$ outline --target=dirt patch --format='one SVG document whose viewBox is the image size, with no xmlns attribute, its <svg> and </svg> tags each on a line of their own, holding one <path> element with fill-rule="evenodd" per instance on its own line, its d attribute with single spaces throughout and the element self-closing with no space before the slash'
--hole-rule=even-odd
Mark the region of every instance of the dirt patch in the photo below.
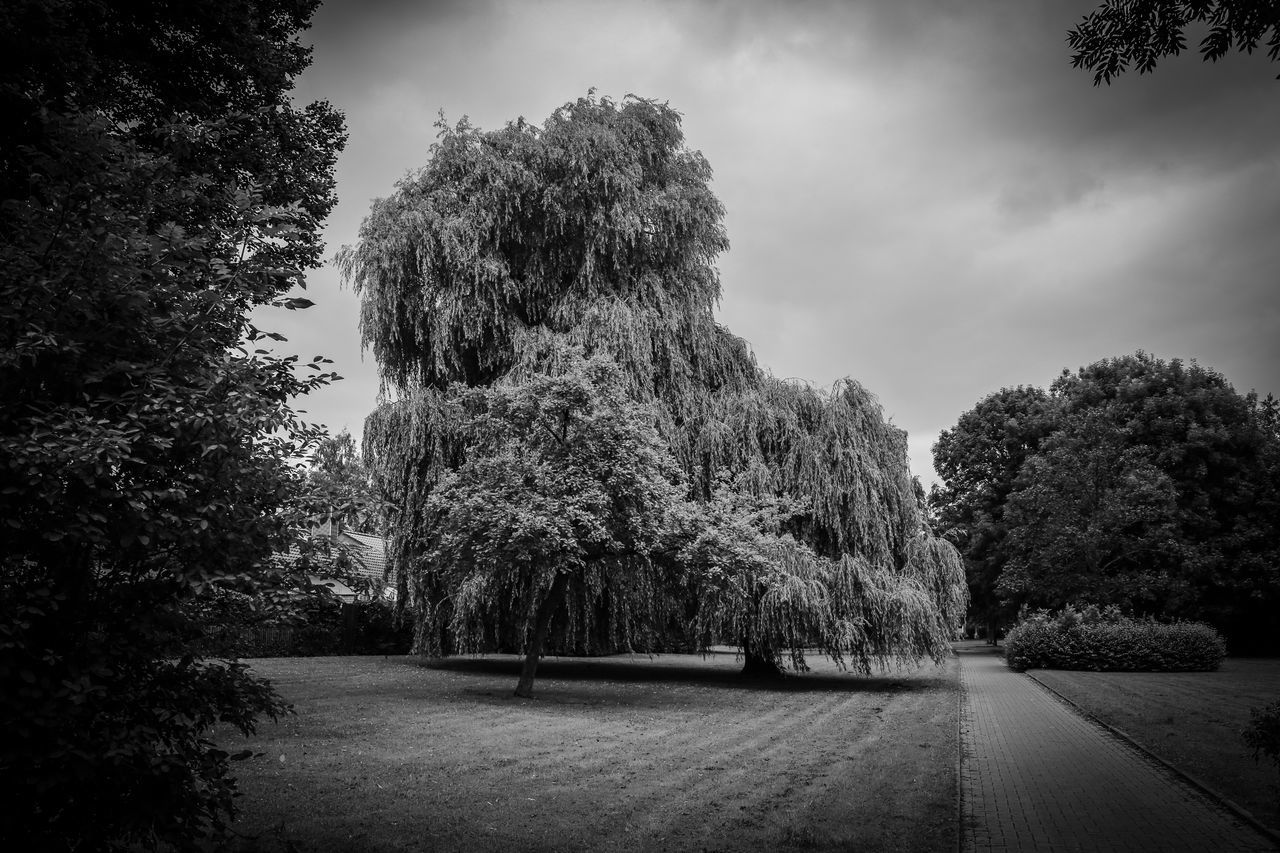
<svg viewBox="0 0 1280 853">
<path fill-rule="evenodd" d="M 1241 741 L 1240 733 L 1250 720 L 1250 708 L 1266 705 L 1280 697 L 1280 659 L 1228 659 L 1216 673 L 1100 673 L 1035 669 L 1034 676 L 1098 718 L 1124 732 L 1163 759 L 1198 778 L 1245 809 L 1274 830 L 1280 830 L 1280 779 L 1270 762 L 1255 763 Z"/>
<path fill-rule="evenodd" d="M 815 671 L 777 683 L 742 681 L 732 654 L 543 661 L 532 701 L 512 696 L 519 664 L 513 657 L 457 658 L 426 667 L 409 658 L 260 659 L 252 665 L 296 705 L 298 716 L 264 726 L 248 745 L 266 756 L 239 766 L 242 814 L 236 850 L 382 850 L 954 850 L 957 662 L 870 678 L 840 673 L 827 660 L 812 661 Z M 243 748 L 243 741 L 227 737 L 227 747 Z"/>
</svg>

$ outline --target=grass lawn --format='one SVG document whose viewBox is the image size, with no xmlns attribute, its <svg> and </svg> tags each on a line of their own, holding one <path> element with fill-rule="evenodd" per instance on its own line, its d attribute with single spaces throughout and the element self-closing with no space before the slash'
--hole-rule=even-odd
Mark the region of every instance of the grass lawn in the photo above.
<svg viewBox="0 0 1280 853">
<path fill-rule="evenodd" d="M 1125 733 L 1167 761 L 1193 775 L 1244 808 L 1272 829 L 1280 829 L 1279 776 L 1270 762 L 1255 763 L 1238 736 L 1250 719 L 1250 708 L 1262 706 L 1280 698 L 1280 659 L 1228 659 L 1216 673 L 1102 673 L 1034 669 L 1033 675 L 1097 717 Z"/>
<path fill-rule="evenodd" d="M 776 684 L 742 682 L 732 652 L 713 655 L 544 660 L 531 701 L 512 696 L 519 667 L 514 657 L 456 658 L 426 666 L 406 657 L 261 659 L 251 665 L 295 705 L 298 715 L 263 725 L 247 745 L 266 756 L 236 765 L 242 791 L 234 851 L 472 850 L 955 850 L 958 662 L 868 677 L 840 673 L 825 659 L 813 659 L 814 671 Z M 244 740 L 232 731 L 222 738 L 227 749 L 243 749 Z"/>
</svg>

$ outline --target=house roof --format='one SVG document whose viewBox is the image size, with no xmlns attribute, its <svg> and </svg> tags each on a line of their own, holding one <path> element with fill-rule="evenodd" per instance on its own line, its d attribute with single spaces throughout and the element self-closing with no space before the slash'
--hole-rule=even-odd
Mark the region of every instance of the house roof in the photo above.
<svg viewBox="0 0 1280 853">
<path fill-rule="evenodd" d="M 339 536 L 352 555 L 360 564 L 359 574 L 378 580 L 384 579 L 387 567 L 386 554 L 387 541 L 382 537 L 371 534 L 343 530 Z"/>
<path fill-rule="evenodd" d="M 330 528 L 321 528 L 311 532 L 313 537 L 318 536 L 328 539 L 353 559 L 355 574 L 380 583 L 384 582 L 387 568 L 387 540 L 374 534 L 343 530 L 336 533 Z M 277 564 L 286 565 L 296 564 L 300 556 L 299 548 L 294 544 L 287 553 L 274 553 L 270 559 Z M 318 569 L 333 556 L 315 554 L 312 559 Z"/>
</svg>

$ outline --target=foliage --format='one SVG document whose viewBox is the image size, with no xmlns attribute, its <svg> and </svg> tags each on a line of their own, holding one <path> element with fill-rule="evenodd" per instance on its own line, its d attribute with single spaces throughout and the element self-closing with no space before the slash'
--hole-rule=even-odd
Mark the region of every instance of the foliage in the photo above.
<svg viewBox="0 0 1280 853">
<path fill-rule="evenodd" d="M 1210 671 L 1218 669 L 1226 653 L 1225 644 L 1215 629 L 1203 623 L 1178 622 L 1165 624 L 1149 620 L 1136 620 L 1122 616 L 1117 608 L 1100 609 L 1091 605 L 1082 611 L 1068 606 L 1056 615 L 1039 610 L 1023 619 L 1009 632 L 1006 641 L 1006 661 L 1011 668 L 1020 671 L 1032 668 L 1070 669 L 1098 671 Z"/>
<path fill-rule="evenodd" d="M 266 207 L 287 209 L 298 228 L 289 240 L 260 248 L 260 269 L 299 270 L 317 265 L 323 249 L 318 226 L 336 202 L 332 165 L 345 140 L 342 116 L 324 101 L 295 106 L 289 95 L 295 77 L 310 64 L 310 49 L 299 44 L 295 36 L 306 27 L 320 0 L 289 0 L 170 3 L 159 0 L 140 0 L 124 5 L 108 0 L 10 0 L 0 30 L 0 105 L 8 118 L 0 132 L 0 150 L 14 153 L 30 145 L 41 151 L 51 138 L 46 115 L 100 115 L 142 149 L 164 154 L 178 170 L 202 186 L 226 188 L 254 183 Z M 229 238 L 242 217 L 222 206 L 220 195 L 191 191 L 173 222 L 183 227 L 204 217 L 219 222 Z M 6 161 L 0 181 L 4 198 L 22 199 L 28 192 L 27 154 Z M 184 139 L 173 136 L 184 127 L 204 130 Z"/>
<path fill-rule="evenodd" d="M 412 624 L 396 619 L 393 606 L 380 600 L 344 603 L 330 594 L 309 595 L 287 620 L 270 627 L 277 630 L 256 631 L 253 638 L 256 644 L 245 654 L 251 655 L 270 653 L 274 656 L 312 656 L 388 654 L 409 654 L 412 642 Z M 265 641 L 279 643 L 279 647 L 274 650 L 256 645 Z"/>
<path fill-rule="evenodd" d="M 236 658 L 254 656 L 259 647 L 255 634 L 271 625 L 287 611 L 277 611 L 260 597 L 216 584 L 202 591 L 184 604 L 185 615 L 192 623 L 201 625 L 201 634 L 191 648 L 192 653 L 203 657 Z"/>
<path fill-rule="evenodd" d="M 350 652 L 354 654 L 409 654 L 414 640 L 414 624 L 412 620 L 405 620 L 398 617 L 394 606 L 384 600 L 354 603 L 356 610 L 354 638 L 349 645 Z"/>
<path fill-rule="evenodd" d="M 1251 433 L 1248 441 L 1256 450 L 1243 476 L 1237 479 L 1240 489 L 1235 501 L 1234 523 L 1227 540 L 1230 550 L 1228 559 L 1218 564 L 1215 581 L 1222 584 L 1221 596 L 1203 615 L 1221 626 L 1238 650 L 1271 653 L 1277 648 L 1273 617 L 1277 592 L 1280 588 L 1280 432 L 1280 404 L 1272 394 L 1260 400 L 1255 392 L 1245 396 Z"/>
<path fill-rule="evenodd" d="M 962 414 L 954 428 L 943 431 L 932 449 L 934 466 L 942 481 L 931 489 L 928 501 L 934 513 L 933 530 L 959 549 L 964 558 L 973 617 L 987 624 L 989 639 L 994 640 L 996 624 L 1009 618 L 1014 612 L 1000 597 L 997 589 L 1006 561 L 1003 545 L 1011 527 L 1006 517 L 1008 500 L 1025 461 L 1036 453 L 1052 426 L 1052 407 L 1045 392 L 1035 387 L 1003 388 L 981 400 L 973 409 Z"/>
<path fill-rule="evenodd" d="M 321 588 L 308 595 L 295 594 L 295 600 L 286 608 L 273 608 L 258 597 L 219 588 L 197 598 L 190 606 L 198 610 L 191 617 L 206 628 L 192 650 L 203 656 L 221 658 L 314 656 L 344 654 L 408 654 L 412 643 L 412 624 L 396 619 L 392 604 L 378 600 L 344 603 Z"/>
<path fill-rule="evenodd" d="M 206 738 L 219 721 L 250 733 L 257 715 L 283 712 L 283 702 L 237 663 L 202 660 L 188 653 L 200 635 L 183 604 L 209 585 L 286 584 L 291 580 L 267 566 L 268 553 L 288 546 L 293 519 L 279 510 L 298 492 L 300 476 L 291 463 L 316 435 L 292 411 L 288 400 L 330 380 L 317 358 L 311 378 L 295 377 L 296 358 L 271 356 L 247 316 L 255 306 L 305 307 L 306 301 L 285 296 L 320 254 L 317 222 L 334 205 L 332 166 L 342 142 L 341 118 L 324 104 L 295 109 L 286 93 L 308 58 L 293 40 L 314 4 L 115 4 L 15 3 L 0 23 L 0 100 L 7 118 L 0 133 L 0 268 L 0 384 L 6 395 L 0 414 L 0 518 L 0 723 L 7 733 L 0 766 L 9 796 L 0 825 L 0 842 L 15 849 L 185 848 L 222 829 L 233 808 L 227 756 Z"/>
<path fill-rule="evenodd" d="M 1280 770 L 1280 700 L 1260 708 L 1251 708 L 1251 720 L 1241 734 L 1242 739 L 1246 747 L 1252 751 L 1254 760 L 1259 761 L 1263 755 Z"/>
<path fill-rule="evenodd" d="M 470 425 L 457 414 L 458 388 L 523 383 L 566 374 L 568 353 L 606 356 L 617 365 L 624 396 L 649 408 L 658 435 L 681 471 L 685 497 L 708 503 L 724 475 L 752 499 L 784 498 L 797 506 L 784 532 L 827 561 L 858 556 L 895 583 L 918 569 L 909 557 L 923 527 L 905 458 L 905 436 L 886 422 L 873 396 L 849 379 L 827 392 L 775 379 L 758 369 L 746 345 L 715 322 L 714 309 L 721 291 L 713 260 L 727 246 L 720 204 L 708 187 L 710 168 L 702 156 L 684 147 L 678 114 L 667 105 L 632 97 L 620 104 L 590 96 L 564 106 L 539 127 L 521 119 L 496 132 L 443 124 L 429 164 L 399 183 L 395 195 L 375 203 L 355 245 L 339 253 L 344 273 L 362 296 L 362 334 L 379 362 L 387 389 L 396 393 L 366 421 L 364 450 L 378 487 L 394 507 L 391 558 L 406 594 L 412 578 L 426 613 L 453 606 L 424 552 L 432 536 L 430 496 L 477 452 L 498 452 L 496 447 L 476 448 Z M 664 577 L 665 593 L 696 603 L 701 578 L 675 572 Z M 422 647 L 447 652 L 455 639 L 446 632 L 422 639 Z M 950 625 L 953 587 L 931 604 Z M 866 654 L 915 656 L 916 648 L 863 648 Z M 522 622 L 513 622 L 503 637 L 523 636 Z M 806 635 L 799 620 L 786 637 Z"/>
<path fill-rule="evenodd" d="M 344 430 L 338 434 L 321 438 L 312 454 L 307 474 L 309 490 L 308 500 L 312 504 L 314 514 L 338 525 L 339 529 L 346 528 L 372 533 L 383 532 L 382 508 L 374 492 L 368 472 L 356 450 L 355 441 L 348 431 Z"/>
<path fill-rule="evenodd" d="M 1274 560 L 1280 515 L 1268 514 L 1264 496 L 1276 491 L 1275 471 L 1260 463 L 1276 448 L 1255 417 L 1247 398 L 1237 395 L 1221 374 L 1196 364 L 1139 354 L 1100 361 L 1071 374 L 1065 372 L 1050 389 L 1061 406 L 1059 425 L 1064 451 L 1054 458 L 1042 457 L 1063 482 L 1098 477 L 1103 454 L 1119 455 L 1120 469 L 1112 471 L 1113 497 L 1122 496 L 1121 504 L 1101 502 L 1088 506 L 1089 495 L 1078 492 L 1074 509 L 1094 516 L 1095 528 L 1110 528 L 1114 535 L 1106 573 L 1112 577 L 1146 578 L 1151 583 L 1132 599 L 1139 612 L 1208 620 L 1229 633 L 1245 627 L 1243 617 L 1260 617 L 1259 604 L 1275 600 Z M 1023 565 L 1051 566 L 1052 556 L 1032 543 L 1017 554 Z M 1023 600 L 1051 607 L 1063 603 L 1038 594 L 1044 571 L 1027 580 L 1037 590 Z M 1058 571 L 1090 571 L 1087 560 L 1059 566 Z M 1027 482 L 1024 493 L 1030 498 L 1035 486 Z M 1064 448 L 1076 440 L 1076 454 Z M 1056 519 L 1070 525 L 1069 513 Z"/>
<path fill-rule="evenodd" d="M 684 538 L 679 563 L 697 574 L 697 593 L 692 629 L 696 647 L 703 648 L 726 638 L 742 647 L 750 671 L 769 673 L 789 662 L 795 670 L 806 670 L 805 649 L 823 653 L 842 665 L 869 674 L 874 663 L 883 669 L 895 660 L 943 659 L 965 605 L 957 552 L 941 540 L 921 535 L 909 544 L 907 570 L 898 572 L 859 556 L 845 554 L 834 560 L 818 555 L 812 548 L 782 530 L 795 511 L 795 502 L 757 497 L 727 486 L 717 490 L 710 501 L 694 507 L 694 526 Z"/>
<path fill-rule="evenodd" d="M 1152 463 L 1153 449 L 1145 445 L 1129 446 L 1129 435 L 1102 410 L 1093 408 L 1069 419 L 1043 443 L 1039 453 L 1028 460 L 1020 472 L 1005 512 L 1010 531 L 1003 549 L 1009 560 L 996 588 L 1008 596 L 1038 602 L 1087 600 L 1164 612 L 1189 596 L 1187 580 L 1170 572 L 1170 564 L 1179 558 L 1182 546 L 1176 525 L 1177 495 L 1173 480 Z"/>
<path fill-rule="evenodd" d="M 516 692 L 528 696 L 535 666 L 548 637 L 558 638 L 558 644 L 588 652 L 595 649 L 599 633 L 611 647 L 652 649 L 652 627 L 664 624 L 671 602 L 663 569 L 653 558 L 667 527 L 666 515 L 679 496 L 674 483 L 678 470 L 652 424 L 652 413 L 628 400 L 618 366 L 603 356 L 585 360 L 570 358 L 563 374 L 532 376 L 528 382 L 458 390 L 467 441 L 465 462 L 444 474 L 425 505 L 428 537 L 425 558 L 435 571 L 421 581 L 441 584 L 451 599 L 450 629 L 460 652 L 513 647 L 527 650 L 526 674 Z M 428 621 L 443 614 L 439 608 L 425 615 L 424 637 L 436 637 L 439 629 Z"/>
<path fill-rule="evenodd" d="M 1094 72 L 1094 85 L 1110 81 L 1133 65 L 1141 75 L 1152 71 L 1160 58 L 1179 55 L 1186 47 L 1185 31 L 1190 26 L 1200 24 L 1209 27 L 1198 48 L 1204 60 L 1217 61 L 1234 49 L 1251 53 L 1264 45 L 1272 62 L 1280 59 L 1280 5 L 1274 0 L 1107 0 L 1069 32 L 1068 42 L 1073 51 L 1072 65 Z"/>
<path fill-rule="evenodd" d="M 991 413 L 992 430 L 974 429 L 970 412 L 936 447 L 945 486 L 932 495 L 940 520 L 977 520 L 946 533 L 970 554 L 979 553 L 962 534 L 997 529 L 1001 537 L 983 554 L 995 570 L 993 589 L 1005 606 L 1060 607 L 1073 602 L 1121 605 L 1139 614 L 1208 621 L 1229 636 L 1237 650 L 1264 648 L 1274 641 L 1267 614 L 1280 594 L 1280 471 L 1274 400 L 1238 395 L 1220 374 L 1207 368 L 1141 353 L 1101 361 L 1060 376 L 1035 410 L 1037 443 L 1023 450 L 1016 468 L 1008 463 L 993 477 L 988 460 L 1009 460 L 1004 446 L 1022 425 L 1013 417 L 1001 429 L 999 397 L 988 398 L 974 411 Z"/>
</svg>

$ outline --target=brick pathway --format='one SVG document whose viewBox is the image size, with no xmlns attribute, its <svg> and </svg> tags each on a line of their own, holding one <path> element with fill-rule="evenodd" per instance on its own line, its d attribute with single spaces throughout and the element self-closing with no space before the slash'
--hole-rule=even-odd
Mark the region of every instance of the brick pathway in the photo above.
<svg viewBox="0 0 1280 853">
<path fill-rule="evenodd" d="M 1238 851 L 1274 851 L 1270 842 L 1132 747 L 1081 716 L 1028 677 L 1008 669 L 1002 656 L 977 651 L 960 653 L 963 695 L 961 715 L 961 845 L 963 851 Z"/>
</svg>

